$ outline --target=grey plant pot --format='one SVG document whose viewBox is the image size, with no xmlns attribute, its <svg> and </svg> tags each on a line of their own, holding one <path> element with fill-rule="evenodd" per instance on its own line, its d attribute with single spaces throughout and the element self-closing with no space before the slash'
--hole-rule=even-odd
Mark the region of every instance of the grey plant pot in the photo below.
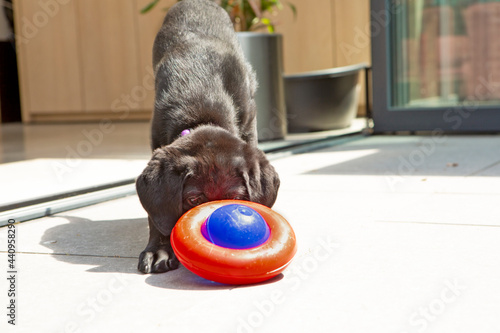
<svg viewBox="0 0 500 333">
<path fill-rule="evenodd" d="M 267 141 L 281 139 L 285 137 L 287 129 L 283 74 L 283 65 L 282 34 L 274 34 L 247 32 L 238 32 L 237 35 L 245 56 L 255 70 L 259 84 L 256 95 L 257 113 L 257 123 L 258 137 L 259 141 Z"/>
<path fill-rule="evenodd" d="M 360 88 L 359 81 L 359 73 L 369 66 L 364 63 L 353 65 L 284 76 L 285 83 L 288 129 L 288 133 L 301 133 L 315 131 L 320 131 L 344 128 L 350 126 L 357 113 Z"/>
</svg>

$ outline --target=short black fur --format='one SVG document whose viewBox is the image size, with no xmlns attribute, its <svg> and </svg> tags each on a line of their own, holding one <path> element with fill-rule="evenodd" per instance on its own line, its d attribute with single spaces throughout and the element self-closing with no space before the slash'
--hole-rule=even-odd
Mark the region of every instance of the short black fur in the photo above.
<svg viewBox="0 0 500 333">
<path fill-rule="evenodd" d="M 140 255 L 138 269 L 145 273 L 162 272 L 177 268 L 179 264 L 170 246 L 170 233 L 176 222 L 185 211 L 206 201 L 226 199 L 238 199 L 254 201 L 270 207 L 275 203 L 280 182 L 278 175 L 261 150 L 257 149 L 256 108 L 254 97 L 257 86 L 255 75 L 251 67 L 245 60 L 228 15 L 221 7 L 208 0 L 183 0 L 170 9 L 155 40 L 153 51 L 156 96 L 154 113 L 152 121 L 152 144 L 153 155 L 147 166 L 136 182 L 137 192 L 141 202 L 148 214 L 150 237 L 147 247 Z M 181 132 L 190 129 L 190 134 L 181 137 Z"/>
</svg>

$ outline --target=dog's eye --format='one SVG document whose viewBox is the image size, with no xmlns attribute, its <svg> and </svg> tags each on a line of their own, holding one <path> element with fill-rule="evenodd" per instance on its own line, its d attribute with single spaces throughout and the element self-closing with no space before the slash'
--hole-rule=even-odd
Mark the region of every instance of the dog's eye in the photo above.
<svg viewBox="0 0 500 333">
<path fill-rule="evenodd" d="M 201 197 L 199 196 L 192 196 L 194 197 L 189 197 L 187 200 L 188 204 L 193 207 L 197 206 L 203 203 L 203 201 Z"/>
<path fill-rule="evenodd" d="M 230 198 L 228 199 L 237 200 L 247 201 L 249 200 L 248 196 L 244 195 L 235 195 L 237 196 L 233 196 Z"/>
</svg>

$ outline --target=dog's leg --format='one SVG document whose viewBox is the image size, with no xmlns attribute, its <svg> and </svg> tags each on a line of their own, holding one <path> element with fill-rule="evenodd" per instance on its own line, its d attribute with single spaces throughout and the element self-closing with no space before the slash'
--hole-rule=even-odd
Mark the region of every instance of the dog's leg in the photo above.
<svg viewBox="0 0 500 333">
<path fill-rule="evenodd" d="M 179 262 L 172 249 L 170 241 L 170 236 L 165 236 L 159 232 L 152 222 L 151 218 L 148 218 L 150 232 L 150 236 L 148 244 L 144 251 L 139 256 L 138 270 L 144 273 L 160 273 L 179 268 Z"/>
</svg>

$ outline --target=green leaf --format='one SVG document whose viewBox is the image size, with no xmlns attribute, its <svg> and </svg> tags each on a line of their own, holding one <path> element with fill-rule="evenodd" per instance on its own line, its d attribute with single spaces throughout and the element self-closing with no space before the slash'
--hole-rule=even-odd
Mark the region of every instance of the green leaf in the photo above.
<svg viewBox="0 0 500 333">
<path fill-rule="evenodd" d="M 270 25 L 271 23 L 270 19 L 266 18 L 262 18 L 260 21 L 264 24 L 266 25 Z"/>
<path fill-rule="evenodd" d="M 288 1 L 286 1 L 286 4 L 289 6 L 293 13 L 294 19 L 298 18 L 297 17 L 297 10 L 295 5 Z"/>
<path fill-rule="evenodd" d="M 274 25 L 273 25 L 271 20 L 267 18 L 263 18 L 259 21 L 267 27 L 268 32 L 273 33 L 274 33 Z"/>
<path fill-rule="evenodd" d="M 160 0 L 154 0 L 148 4 L 143 8 L 141 9 L 140 13 L 143 14 L 147 13 L 148 12 L 158 4 Z"/>
<path fill-rule="evenodd" d="M 275 0 L 262 0 L 261 5 L 262 12 L 270 11 L 272 8 L 276 6 L 279 10 L 279 1 Z"/>
</svg>

